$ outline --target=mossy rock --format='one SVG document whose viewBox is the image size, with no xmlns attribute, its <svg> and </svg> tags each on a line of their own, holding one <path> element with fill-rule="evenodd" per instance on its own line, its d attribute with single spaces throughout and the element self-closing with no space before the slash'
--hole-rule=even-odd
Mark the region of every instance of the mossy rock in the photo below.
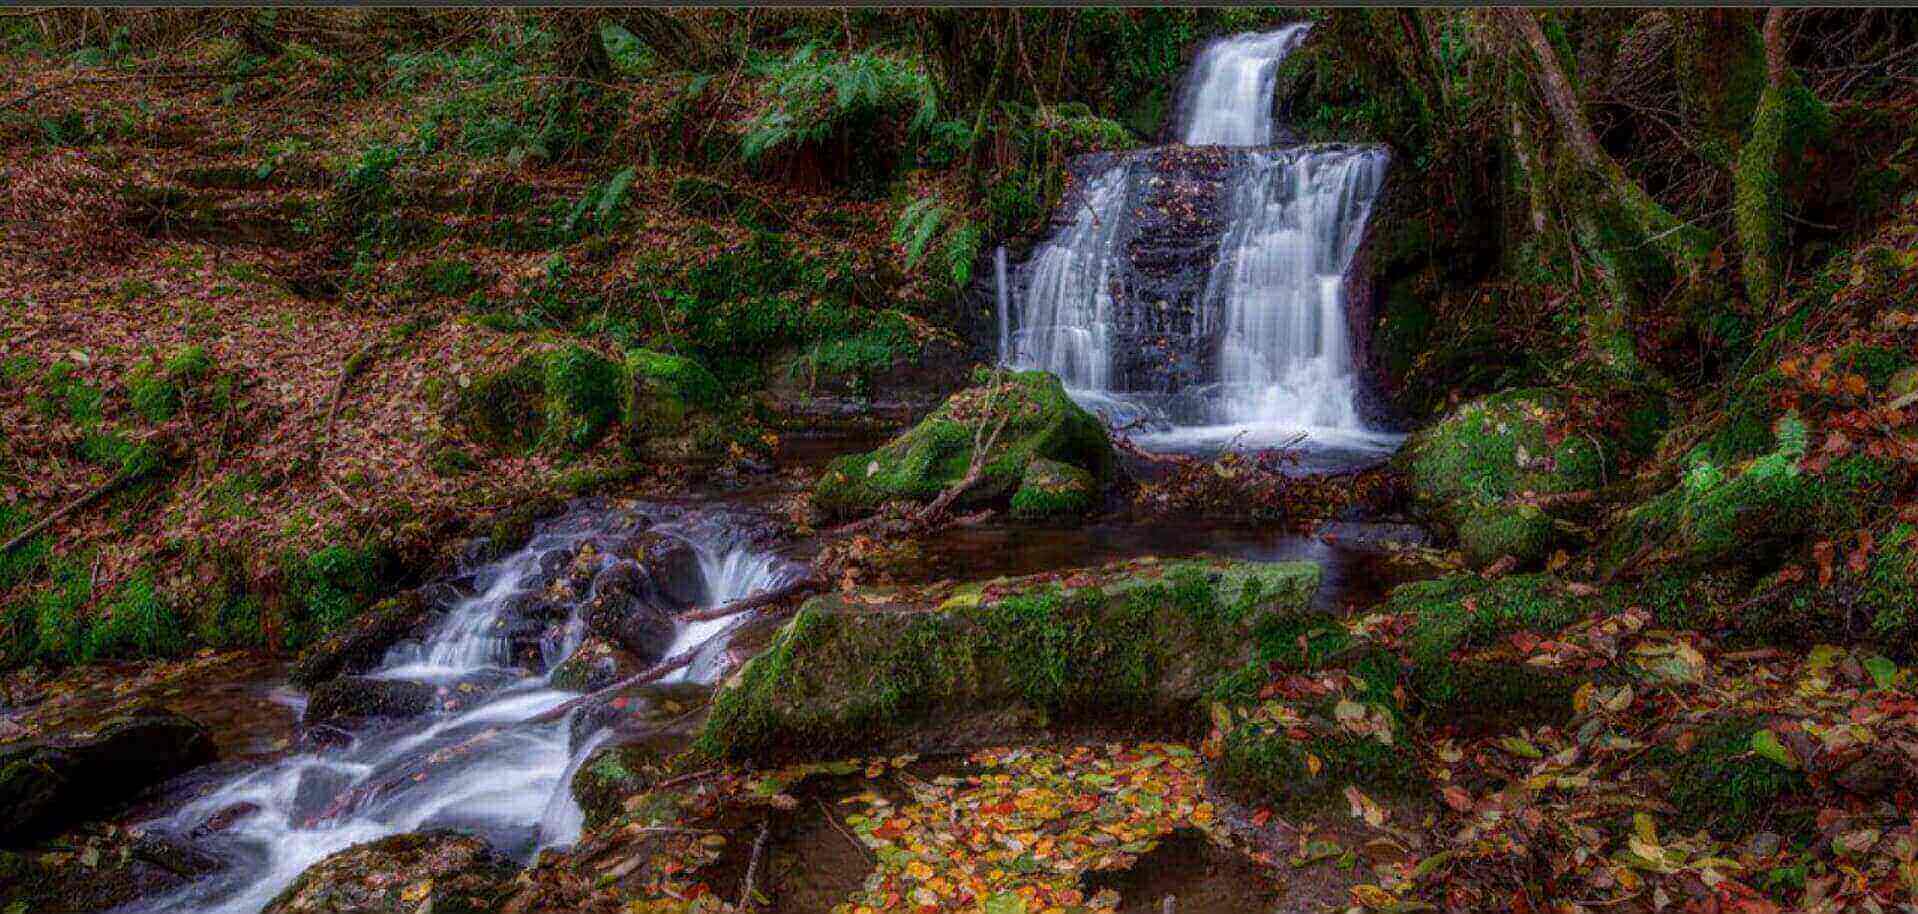
<svg viewBox="0 0 1918 914">
<path fill-rule="evenodd" d="M 821 757 L 891 747 L 959 744 L 975 729 L 986 738 L 1003 738 L 1002 726 L 1079 719 L 1197 721 L 1204 698 L 1251 656 L 1252 629 L 1268 614 L 1302 612 L 1319 584 L 1319 568 L 1309 563 L 1265 564 L 1196 560 L 1176 563 L 1126 562 L 1076 574 L 1064 586 L 1044 576 L 963 588 L 940 606 L 884 605 L 882 594 L 816 597 L 778 632 L 765 651 L 743 666 L 721 687 L 697 748 L 719 758 Z"/>
<path fill-rule="evenodd" d="M 412 914 L 429 910 L 438 914 L 482 914 L 498 910 L 519 867 L 480 838 L 442 829 L 397 835 L 349 847 L 314 864 L 264 908 L 262 914 Z"/>
<path fill-rule="evenodd" d="M 474 441 L 499 452 L 526 454 L 538 448 L 573 450 L 591 446 L 620 416 L 624 375 L 619 365 L 594 352 L 575 345 L 566 347 L 528 356 L 507 369 L 477 378 L 460 391 L 452 406 L 452 418 Z"/>
<path fill-rule="evenodd" d="M 1107 433 L 1100 421 L 1070 400 L 1056 376 L 1038 371 L 976 376 L 977 385 L 954 394 L 919 424 L 872 452 L 845 456 L 833 462 L 813 488 L 813 503 L 830 516 L 845 517 L 868 513 L 891 500 L 928 502 L 962 479 L 972 461 L 977 429 L 984 423 L 1006 422 L 985 460 L 980 479 L 957 500 L 964 507 L 1005 502 L 1020 487 L 1032 462 L 1045 458 L 1085 472 L 1098 492 L 1112 480 L 1116 461 Z"/>
<path fill-rule="evenodd" d="M 1228 794 L 1252 805 L 1269 806 L 1288 818 L 1298 818 L 1345 802 L 1342 790 L 1351 784 L 1373 796 L 1408 796 L 1416 793 L 1427 783 L 1411 746 L 1402 740 L 1387 744 L 1373 737 L 1344 734 L 1298 739 L 1286 734 L 1244 724 L 1225 735 L 1219 756 L 1210 766 L 1211 779 Z"/>
<path fill-rule="evenodd" d="M 1699 733 L 1690 752 L 1681 754 L 1670 748 L 1660 747 L 1649 756 L 1652 763 L 1666 766 L 1670 780 L 1666 797 L 1679 811 L 1686 822 L 1708 826 L 1713 833 L 1727 838 L 1750 832 L 1762 824 L 1806 825 L 1793 820 L 1792 800 L 1804 800 L 1810 788 L 1804 774 L 1761 755 L 1756 749 L 1752 738 L 1764 728 L 1759 719 L 1740 717 L 1712 723 Z"/>
<path fill-rule="evenodd" d="M 652 787 L 673 774 L 676 769 L 673 760 L 684 747 L 684 739 L 662 739 L 643 736 L 633 741 L 603 747 L 595 751 L 579 768 L 570 787 L 575 802 L 580 806 L 586 828 L 598 828 L 632 809 L 636 810 L 645 805 Z M 670 799 L 662 797 L 656 803 L 669 803 Z"/>
<path fill-rule="evenodd" d="M 134 369 L 127 381 L 127 397 L 134 410 L 149 420 L 157 422 L 169 419 L 178 413 L 187 399 L 214 376 L 214 364 L 203 347 L 195 345 L 183 348 L 158 365 L 144 363 Z"/>
<path fill-rule="evenodd" d="M 1098 492 L 1097 484 L 1089 472 L 1051 459 L 1037 458 L 1028 464 L 1019 487 L 1013 494 L 1010 506 L 1012 515 L 1018 519 L 1035 520 L 1080 517 L 1092 512 Z"/>
<path fill-rule="evenodd" d="M 628 351 L 625 360 L 626 379 L 622 403 L 622 421 L 625 438 L 630 445 L 643 446 L 653 440 L 685 434 L 698 414 L 718 411 L 724 406 L 725 393 L 718 380 L 700 363 L 690 358 L 641 349 Z"/>
<path fill-rule="evenodd" d="M 1411 481 L 1415 506 L 1426 515 L 1455 530 L 1472 561 L 1483 565 L 1509 554 L 1528 566 L 1543 558 L 1553 544 L 1551 519 L 1523 499 L 1597 489 L 1603 481 L 1605 458 L 1600 446 L 1585 434 L 1566 434 L 1554 444 L 1554 425 L 1565 419 L 1563 396 L 1545 389 L 1520 389 L 1493 394 L 1465 404 L 1410 439 L 1398 460 Z"/>
<path fill-rule="evenodd" d="M 1385 610 L 1416 615 L 1404 640 L 1411 669 L 1406 680 L 1422 713 L 1449 720 L 1486 713 L 1554 719 L 1570 713 L 1569 697 L 1580 679 L 1558 671 L 1537 667 L 1487 651 L 1517 632 L 1552 634 L 1603 606 L 1596 593 L 1581 598 L 1549 575 L 1533 574 L 1486 580 L 1467 574 L 1403 585 L 1390 593 Z"/>
<path fill-rule="evenodd" d="M 1772 425 L 1773 449 L 1755 458 L 1731 463 L 1719 462 L 1702 449 L 1689 455 L 1689 466 L 1675 485 L 1629 510 L 1606 535 L 1600 550 L 1601 569 L 1610 573 L 1653 558 L 1669 567 L 1695 569 L 1729 564 L 1762 570 L 1772 567 L 1812 533 L 1836 539 L 1851 534 L 1908 482 L 1909 472 L 1891 462 L 1862 454 L 1846 455 L 1815 474 L 1803 467 L 1811 433 L 1795 415 L 1787 414 Z"/>
<path fill-rule="evenodd" d="M 1553 520 L 1535 505 L 1491 505 L 1461 505 L 1456 531 L 1460 547 L 1469 563 L 1475 566 L 1487 566 L 1509 555 L 1523 565 L 1533 565 L 1549 553 L 1554 543 L 1555 531 Z"/>
</svg>

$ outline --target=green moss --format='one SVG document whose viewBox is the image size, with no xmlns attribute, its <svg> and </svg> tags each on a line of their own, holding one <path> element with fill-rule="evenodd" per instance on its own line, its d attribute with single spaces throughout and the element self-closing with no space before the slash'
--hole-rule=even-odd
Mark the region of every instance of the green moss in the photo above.
<svg viewBox="0 0 1918 914">
<path fill-rule="evenodd" d="M 1372 795 L 1401 796 L 1417 792 L 1425 782 L 1411 747 L 1403 743 L 1386 744 L 1373 737 L 1343 734 L 1301 739 L 1249 725 L 1234 728 L 1225 738 L 1220 755 L 1211 768 L 1219 785 L 1250 803 L 1269 807 L 1288 817 L 1305 816 L 1333 805 L 1344 806 L 1343 788 L 1352 784 Z"/>
<path fill-rule="evenodd" d="M 100 389 L 81 378 L 77 367 L 68 362 L 58 361 L 48 366 L 42 376 L 40 390 L 28 397 L 30 407 L 44 418 L 51 419 L 63 417 L 84 428 L 91 428 L 101 421 L 103 414 L 104 395 Z M 28 360 L 12 362 L 9 374 L 19 376 L 20 382 L 10 379 L 10 383 L 23 382 L 34 363 Z"/>
<path fill-rule="evenodd" d="M 681 434 L 687 430 L 690 419 L 698 412 L 720 410 L 725 404 L 724 391 L 718 380 L 699 362 L 690 358 L 637 348 L 627 353 L 625 362 L 626 378 L 623 390 L 622 419 L 625 437 L 630 444 L 640 447 L 657 438 Z"/>
<path fill-rule="evenodd" d="M 441 258 L 422 265 L 412 279 L 412 287 L 437 296 L 463 296 L 475 291 L 481 284 L 481 278 L 469 262 L 453 258 Z"/>
<path fill-rule="evenodd" d="M 115 476 L 130 480 L 144 478 L 158 471 L 164 466 L 165 456 L 157 443 L 151 440 L 135 441 L 123 432 L 115 429 L 88 431 L 81 439 L 78 450 L 83 460 L 113 472 Z"/>
<path fill-rule="evenodd" d="M 1423 709 L 1448 714 L 1555 704 L 1562 693 L 1568 694 L 1566 680 L 1556 673 L 1511 662 L 1454 656 L 1462 652 L 1492 648 L 1508 636 L 1522 630 L 1547 635 L 1585 616 L 1595 605 L 1564 591 L 1550 575 L 1516 575 L 1487 581 L 1467 574 L 1403 585 L 1391 592 L 1386 609 L 1416 614 L 1405 640 L 1410 668 L 1408 682 Z"/>
<path fill-rule="evenodd" d="M 542 438 L 545 443 L 564 448 L 581 448 L 593 444 L 618 418 L 622 396 L 622 376 L 619 366 L 596 353 L 574 345 L 547 354 L 544 359 L 545 427 Z"/>
<path fill-rule="evenodd" d="M 1115 460 L 1103 424 L 1068 399 L 1057 378 L 1042 372 L 1015 372 L 996 382 L 989 375 L 981 376 L 979 385 L 953 395 L 922 422 L 873 452 L 846 456 L 834 461 L 814 487 L 813 502 L 836 517 L 867 512 L 890 500 L 930 501 L 961 478 L 969 468 L 978 426 L 1005 420 L 1005 426 L 986 459 L 980 479 L 958 500 L 963 506 L 987 503 L 1012 496 L 1035 458 L 1046 458 L 1085 471 L 1098 488 L 1110 480 Z"/>
<path fill-rule="evenodd" d="M 1662 748 L 1653 752 L 1652 762 L 1669 766 L 1670 786 L 1667 798 L 1688 822 L 1704 824 L 1723 838 L 1749 833 L 1762 821 L 1777 821 L 1788 800 L 1809 790 L 1804 775 L 1754 753 L 1751 737 L 1763 727 L 1755 719 L 1739 718 L 1716 723 L 1701 733 L 1692 751 L 1683 755 Z"/>
<path fill-rule="evenodd" d="M 62 556 L 45 559 L 47 582 L 26 593 L 6 611 L 6 621 L 11 636 L 4 640 L 6 666 L 15 667 L 34 662 L 58 666 L 81 661 L 85 655 L 84 609 L 92 597 L 92 581 L 89 556 Z"/>
<path fill-rule="evenodd" d="M 213 375 L 213 363 L 203 347 L 195 345 L 183 348 L 157 367 L 150 362 L 141 364 L 128 377 L 126 391 L 129 402 L 135 411 L 150 421 L 158 422 L 170 419 L 179 412 L 187 398 Z"/>
<path fill-rule="evenodd" d="M 619 366 L 594 352 L 578 346 L 568 346 L 554 351 L 529 356 L 507 369 L 478 378 L 458 394 L 452 408 L 453 418 L 476 442 L 503 452 L 527 454 L 539 446 L 564 451 L 586 447 L 596 441 L 619 417 L 623 380 Z"/>
<path fill-rule="evenodd" d="M 1534 505 L 1473 505 L 1460 511 L 1462 515 L 1457 528 L 1459 543 L 1468 561 L 1475 565 L 1488 565 L 1504 556 L 1511 556 L 1526 566 L 1534 565 L 1545 557 L 1554 543 L 1555 531 L 1552 519 Z"/>
<path fill-rule="evenodd" d="M 1083 516 L 1093 509 L 1097 488 L 1091 474 L 1082 469 L 1044 458 L 1037 458 L 1029 464 L 1018 488 L 1013 494 L 1010 506 L 1012 515 L 1021 519 L 1039 519 Z"/>
<path fill-rule="evenodd" d="M 1066 590 L 1044 579 L 1009 583 L 1005 594 L 977 603 L 959 596 L 937 610 L 898 614 L 871 611 L 866 603 L 837 596 L 814 599 L 720 691 L 698 745 L 708 755 L 737 758 L 819 753 L 876 747 L 915 731 L 978 715 L 1036 713 L 1045 717 L 1186 715 L 1249 655 L 1247 636 L 1258 614 L 1301 609 L 1318 583 L 1317 566 L 1297 564 L 1264 565 L 1191 563 L 1111 567 L 1092 574 L 1101 584 Z"/>
<path fill-rule="evenodd" d="M 142 567 L 114 590 L 87 631 L 83 652 L 87 659 L 109 658 L 142 659 L 174 656 L 184 651 L 187 645 L 181 620 L 156 587 L 153 570 Z"/>
<path fill-rule="evenodd" d="M 373 548 L 335 544 L 321 548 L 303 557 L 284 557 L 282 562 L 289 616 L 285 627 L 287 646 L 299 646 L 317 641 L 351 621 L 372 601 L 380 585 L 385 563 L 384 557 Z"/>
</svg>

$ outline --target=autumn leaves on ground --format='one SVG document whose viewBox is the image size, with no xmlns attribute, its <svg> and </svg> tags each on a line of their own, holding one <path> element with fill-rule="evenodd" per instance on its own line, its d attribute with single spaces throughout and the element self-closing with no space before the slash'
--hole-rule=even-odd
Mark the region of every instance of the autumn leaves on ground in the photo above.
<svg viewBox="0 0 1918 914">
<path fill-rule="evenodd" d="M 316 681 L 363 669 L 422 618 L 420 584 L 517 545 L 567 498 L 751 497 L 812 560 L 813 576 L 733 637 L 746 662 L 711 693 L 639 683 L 592 699 L 619 731 L 574 777 L 585 836 L 523 869 L 470 836 L 438 831 L 390 838 L 330 857 L 275 900 L 272 911 L 1156 911 L 1539 911 L 1842 911 L 1918 904 L 1918 683 L 1910 667 L 1918 624 L 1918 371 L 1918 112 L 1910 14 L 1882 11 L 1358 11 L 1323 14 L 1277 78 L 1277 103 L 1302 140 L 1389 144 L 1394 168 L 1363 248 L 1355 333 L 1379 395 L 1413 432 L 1390 465 L 1328 479 L 1288 477 L 1283 454 L 1183 459 L 1144 454 L 1078 408 L 1048 375 L 991 372 L 993 246 L 1021 257 L 1045 231 L 1073 157 L 1160 138 L 1179 75 L 1207 37 L 1276 26 L 1296 11 L 701 12 L 319 11 L 32 13 L 1 19 L 8 63 L 0 82 L 0 793 L 35 829 L 0 851 L 0 911 L 99 909 L 173 887 L 217 864 L 125 828 L 195 783 L 74 800 L 129 745 L 185 773 L 214 758 L 248 764 L 312 744 L 272 698 L 289 660 Z M 1174 524 L 1349 537 L 1400 585 L 1376 601 L 1311 564 L 1103 557 L 1017 578 L 909 571 L 959 525 L 999 523 L 1030 531 Z"/>
</svg>

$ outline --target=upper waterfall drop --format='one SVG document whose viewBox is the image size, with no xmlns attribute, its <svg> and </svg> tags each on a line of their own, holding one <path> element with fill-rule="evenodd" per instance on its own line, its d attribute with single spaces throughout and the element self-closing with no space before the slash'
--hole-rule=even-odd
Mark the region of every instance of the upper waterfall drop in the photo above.
<svg viewBox="0 0 1918 914">
<path fill-rule="evenodd" d="M 1279 68 L 1311 28 L 1302 22 L 1271 32 L 1234 35 L 1212 42 L 1199 53 L 1185 81 L 1173 123 L 1182 145 L 1082 157 L 1074 162 L 1075 184 L 1053 219 L 1053 231 L 1015 271 L 999 327 L 1003 362 L 1056 373 L 1079 403 L 1132 432 L 1139 445 L 1163 450 L 1288 444 L 1302 436 L 1315 448 L 1377 454 L 1395 447 L 1400 436 L 1370 430 L 1359 411 L 1360 374 L 1347 312 L 1347 277 L 1387 171 L 1388 157 L 1382 146 L 1277 145 L 1283 132 L 1273 113 Z"/>
</svg>

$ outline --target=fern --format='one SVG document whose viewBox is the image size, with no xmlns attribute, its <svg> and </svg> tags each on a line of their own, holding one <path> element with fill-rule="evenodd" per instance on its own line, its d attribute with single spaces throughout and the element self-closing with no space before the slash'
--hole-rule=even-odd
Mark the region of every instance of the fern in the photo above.
<svg viewBox="0 0 1918 914">
<path fill-rule="evenodd" d="M 841 56 L 817 41 L 801 46 L 787 58 L 762 57 L 750 62 L 749 70 L 763 81 L 762 92 L 774 101 L 745 122 L 742 153 L 749 161 L 783 146 L 822 142 L 845 131 L 856 129 L 898 112 L 912 111 L 906 130 L 914 137 L 928 132 L 937 119 L 938 101 L 935 83 L 920 60 L 877 50 Z"/>
<path fill-rule="evenodd" d="M 953 211 L 932 196 L 913 200 L 903 211 L 893 230 L 892 241 L 906 248 L 906 270 L 913 271 L 933 248 L 935 239 L 948 276 L 955 286 L 962 286 L 970 281 L 973 262 L 979 250 L 982 234 L 978 226 L 961 217 L 956 217 Z"/>
</svg>

